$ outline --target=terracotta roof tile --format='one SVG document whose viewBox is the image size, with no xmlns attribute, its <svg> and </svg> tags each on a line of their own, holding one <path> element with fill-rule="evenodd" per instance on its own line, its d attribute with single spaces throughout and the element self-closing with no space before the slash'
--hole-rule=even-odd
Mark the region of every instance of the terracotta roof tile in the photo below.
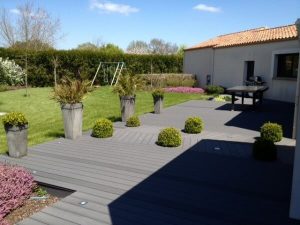
<svg viewBox="0 0 300 225">
<path fill-rule="evenodd" d="M 191 50 L 203 48 L 218 48 L 235 46 L 246 45 L 261 43 L 275 41 L 281 41 L 293 39 L 298 39 L 298 34 L 297 30 L 296 25 L 289 25 L 285 26 L 272 28 L 267 28 L 263 27 L 244 31 L 223 35 L 217 37 L 203 42 L 190 48 L 185 49 L 187 50 Z"/>
</svg>

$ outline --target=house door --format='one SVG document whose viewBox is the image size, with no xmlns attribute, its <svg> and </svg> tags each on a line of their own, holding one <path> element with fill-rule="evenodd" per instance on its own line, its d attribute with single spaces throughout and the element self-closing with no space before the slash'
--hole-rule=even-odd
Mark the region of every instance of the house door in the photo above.
<svg viewBox="0 0 300 225">
<path fill-rule="evenodd" d="M 246 75 L 246 80 L 250 80 L 251 79 L 249 78 L 254 76 L 254 69 L 255 61 L 246 61 L 245 64 L 246 69 L 245 67 Z"/>
</svg>

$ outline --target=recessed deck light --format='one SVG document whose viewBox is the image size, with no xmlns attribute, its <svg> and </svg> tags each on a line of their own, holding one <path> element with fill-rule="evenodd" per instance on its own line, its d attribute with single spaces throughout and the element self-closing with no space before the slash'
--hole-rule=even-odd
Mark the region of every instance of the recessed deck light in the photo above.
<svg viewBox="0 0 300 225">
<path fill-rule="evenodd" d="M 221 149 L 221 148 L 217 146 L 215 147 L 214 148 L 215 151 L 220 151 Z"/>
<path fill-rule="evenodd" d="M 83 201 L 78 204 L 82 205 L 85 205 L 89 202 Z"/>
</svg>

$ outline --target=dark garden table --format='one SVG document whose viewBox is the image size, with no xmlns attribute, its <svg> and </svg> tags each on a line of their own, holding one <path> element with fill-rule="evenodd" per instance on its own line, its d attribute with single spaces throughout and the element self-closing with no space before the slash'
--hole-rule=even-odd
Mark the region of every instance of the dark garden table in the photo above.
<svg viewBox="0 0 300 225">
<path fill-rule="evenodd" d="M 252 104 L 254 108 L 256 105 L 256 100 L 258 100 L 259 104 L 262 104 L 263 97 L 263 93 L 268 90 L 268 87 L 266 86 L 234 86 L 236 87 L 229 88 L 227 89 L 227 93 L 231 94 L 232 98 L 232 110 L 234 110 L 235 97 L 237 93 L 241 93 L 242 97 L 242 104 L 244 104 L 244 100 L 245 94 L 252 94 L 252 100 L 253 98 Z"/>
</svg>

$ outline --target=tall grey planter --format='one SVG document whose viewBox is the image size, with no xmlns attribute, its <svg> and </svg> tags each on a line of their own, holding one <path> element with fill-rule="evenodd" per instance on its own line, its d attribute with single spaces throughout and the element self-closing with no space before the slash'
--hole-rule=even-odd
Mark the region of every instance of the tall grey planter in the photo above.
<svg viewBox="0 0 300 225">
<path fill-rule="evenodd" d="M 135 96 L 121 96 L 120 99 L 121 110 L 122 122 L 126 122 L 128 118 L 129 118 L 134 115 L 135 109 Z"/>
<path fill-rule="evenodd" d="M 163 97 L 155 97 L 153 98 L 154 102 L 154 112 L 155 114 L 159 114 L 162 113 L 163 109 Z"/>
<path fill-rule="evenodd" d="M 79 103 L 75 104 L 63 104 L 61 107 L 64 124 L 64 126 L 65 138 L 74 140 L 75 139 L 81 136 L 82 136 L 82 125 L 83 109 L 83 105 L 82 103 Z"/>
<path fill-rule="evenodd" d="M 24 125 L 26 126 L 5 126 L 6 135 L 7 139 L 8 148 L 9 152 L 9 156 L 17 158 L 27 155 L 28 135 L 28 125 Z"/>
</svg>

